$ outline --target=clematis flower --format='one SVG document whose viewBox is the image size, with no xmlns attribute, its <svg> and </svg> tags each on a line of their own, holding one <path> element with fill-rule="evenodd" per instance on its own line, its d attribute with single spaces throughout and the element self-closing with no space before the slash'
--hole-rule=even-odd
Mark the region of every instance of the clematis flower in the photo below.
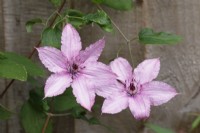
<svg viewBox="0 0 200 133">
<path fill-rule="evenodd" d="M 112 70 L 118 77 L 117 76 L 118 83 L 116 84 L 117 92 L 113 92 L 113 94 L 105 99 L 105 100 L 102 107 L 102 112 L 105 113 L 114 114 L 119 112 L 129 107 L 133 115 L 136 119 L 141 119 L 149 117 L 150 113 L 150 105 L 152 105 L 157 106 L 167 102 L 177 94 L 175 89 L 169 85 L 163 82 L 157 81 L 153 81 L 157 76 L 159 72 L 160 67 L 160 63 L 159 59 L 149 59 L 144 61 L 137 66 L 133 72 L 132 68 L 128 62 L 128 61 L 123 58 L 118 58 L 111 62 L 110 65 Z"/>
<path fill-rule="evenodd" d="M 95 88 L 97 88 L 106 85 L 111 84 L 110 80 L 114 79 L 116 75 L 112 73 L 109 67 L 97 61 L 105 45 L 105 40 L 103 39 L 100 40 L 91 45 L 84 50 L 81 51 L 82 47 L 80 37 L 77 31 L 68 23 L 64 28 L 62 33 L 61 42 L 62 43 L 61 47 L 61 51 L 55 48 L 51 47 L 43 47 L 37 48 L 41 62 L 43 63 L 48 70 L 54 73 L 47 79 L 44 90 L 45 90 L 45 97 L 51 97 L 59 95 L 63 93 L 68 87 L 72 86 L 73 90 L 73 94 L 75 95 L 77 102 L 81 104 L 85 109 L 91 110 L 92 105 L 94 104 L 95 96 Z"/>
</svg>

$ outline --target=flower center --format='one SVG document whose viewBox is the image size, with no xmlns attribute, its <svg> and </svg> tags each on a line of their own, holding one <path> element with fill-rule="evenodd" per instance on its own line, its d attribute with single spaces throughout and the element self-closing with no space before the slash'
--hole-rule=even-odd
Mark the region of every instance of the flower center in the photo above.
<svg viewBox="0 0 200 133">
<path fill-rule="evenodd" d="M 75 76 L 79 69 L 78 65 L 74 63 L 73 63 L 70 69 L 70 73 L 72 74 L 72 77 Z"/>
<path fill-rule="evenodd" d="M 129 87 L 127 87 L 127 93 L 131 96 L 135 95 L 137 93 L 137 89 L 134 84 L 135 83 L 130 83 Z"/>
<path fill-rule="evenodd" d="M 78 68 L 78 65 L 77 64 L 73 64 L 72 67 L 75 72 Z"/>
</svg>

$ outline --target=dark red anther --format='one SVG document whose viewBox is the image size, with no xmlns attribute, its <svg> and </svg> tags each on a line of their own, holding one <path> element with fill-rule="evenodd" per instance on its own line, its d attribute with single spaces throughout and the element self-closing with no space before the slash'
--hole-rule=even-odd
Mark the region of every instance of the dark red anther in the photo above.
<svg viewBox="0 0 200 133">
<path fill-rule="evenodd" d="M 78 69 L 78 65 L 74 64 L 72 66 L 73 70 L 77 70 Z"/>
<path fill-rule="evenodd" d="M 131 83 L 130 86 L 130 90 L 133 91 L 135 90 L 135 87 L 133 83 Z"/>
</svg>

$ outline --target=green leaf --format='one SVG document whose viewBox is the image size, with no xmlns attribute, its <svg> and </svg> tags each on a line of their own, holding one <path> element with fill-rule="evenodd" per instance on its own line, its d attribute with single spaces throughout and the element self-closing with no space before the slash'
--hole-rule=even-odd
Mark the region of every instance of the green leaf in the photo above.
<svg viewBox="0 0 200 133">
<path fill-rule="evenodd" d="M 192 123 L 192 125 L 191 129 L 193 130 L 199 126 L 200 124 L 200 116 L 198 116 Z"/>
<path fill-rule="evenodd" d="M 28 76 L 27 81 L 27 82 L 30 87 L 28 88 L 39 88 L 43 86 L 43 83 L 41 82 L 37 82 L 42 79 L 39 79 L 41 78 Z"/>
<path fill-rule="evenodd" d="M 88 21 L 88 23 L 95 23 L 99 25 L 102 29 L 108 32 L 114 31 L 113 30 L 113 29 L 111 21 L 107 14 L 103 11 L 98 10 L 96 13 L 92 13 L 88 14 L 83 17 L 85 21 Z"/>
<path fill-rule="evenodd" d="M 98 3 L 103 4 L 114 9 L 119 10 L 129 10 L 133 8 L 133 0 L 91 0 L 94 2 L 98 4 Z"/>
<path fill-rule="evenodd" d="M 50 110 L 49 109 L 49 107 L 47 101 L 42 98 L 44 98 L 43 89 L 39 88 L 38 88 L 31 90 L 29 93 L 30 99 L 29 97 L 29 102 L 34 109 L 39 111 L 41 112 Z"/>
<path fill-rule="evenodd" d="M 75 28 L 80 28 L 87 23 L 85 21 L 83 18 L 84 14 L 81 12 L 77 10 L 71 9 L 68 10 L 64 13 L 68 16 L 67 19 L 68 17 L 68 22 L 72 24 Z"/>
<path fill-rule="evenodd" d="M 95 117 L 92 117 L 88 119 L 89 124 L 94 125 L 101 125 L 101 123 L 99 119 Z"/>
<path fill-rule="evenodd" d="M 0 104 L 0 119 L 5 120 L 10 118 L 10 117 L 13 113 L 6 108 Z"/>
<path fill-rule="evenodd" d="M 61 5 L 63 1 L 64 0 L 49 0 L 53 5 L 57 7 Z"/>
<path fill-rule="evenodd" d="M 25 102 L 21 109 L 20 113 L 20 117 L 21 119 L 22 125 L 26 133 L 41 133 L 43 127 L 45 123 L 47 116 L 42 112 L 40 112 L 34 109 L 29 102 Z M 52 133 L 52 122 L 51 119 L 48 125 L 45 133 Z"/>
<path fill-rule="evenodd" d="M 16 63 L 24 66 L 28 74 L 28 75 L 33 76 L 41 76 L 41 77 L 45 75 L 45 74 L 42 68 L 37 65 L 34 63 L 29 59 L 23 56 L 19 55 L 15 53 L 9 52 L 2 52 L 3 55 L 8 59 L 14 61 L 12 62 L 16 62 Z"/>
<path fill-rule="evenodd" d="M 6 58 L 2 52 L 0 52 L 0 59 L 6 59 Z"/>
<path fill-rule="evenodd" d="M 173 130 L 161 127 L 157 125 L 149 123 L 145 124 L 145 126 L 151 129 L 156 133 L 175 133 Z"/>
<path fill-rule="evenodd" d="M 33 25 L 38 24 L 43 22 L 42 19 L 38 18 L 34 18 L 36 19 L 32 19 L 28 21 L 27 21 L 25 25 L 26 25 L 26 28 L 27 32 L 32 32 L 32 29 Z"/>
<path fill-rule="evenodd" d="M 27 72 L 24 66 L 20 64 L 18 64 L 15 62 L 9 59 L 0 59 L 0 77 L 12 79 L 18 79 L 16 80 L 26 81 L 27 79 Z"/>
<path fill-rule="evenodd" d="M 61 44 L 61 30 L 56 27 L 54 28 L 48 28 L 44 29 L 44 31 L 42 33 L 42 44 L 45 45 L 54 47 L 59 48 L 60 48 Z"/>
<path fill-rule="evenodd" d="M 106 0 L 92 0 L 93 3 L 100 4 L 104 2 Z"/>
<path fill-rule="evenodd" d="M 179 42 L 183 39 L 179 36 L 171 33 L 161 32 L 155 32 L 151 29 L 149 28 L 146 28 L 142 29 L 139 33 L 139 41 L 144 44 L 174 44 Z"/>
<path fill-rule="evenodd" d="M 86 112 L 86 110 L 81 107 L 82 106 L 76 106 L 78 107 L 74 107 L 71 111 L 72 116 L 76 118 L 77 119 L 81 119 L 85 120 L 86 116 L 85 118 Z"/>
<path fill-rule="evenodd" d="M 76 102 L 76 99 L 73 94 L 72 92 L 72 88 L 67 88 L 64 94 L 58 96 L 54 98 L 54 100 L 52 102 L 55 112 L 56 111 L 60 112 L 73 109 L 73 108 L 81 106 Z"/>
</svg>

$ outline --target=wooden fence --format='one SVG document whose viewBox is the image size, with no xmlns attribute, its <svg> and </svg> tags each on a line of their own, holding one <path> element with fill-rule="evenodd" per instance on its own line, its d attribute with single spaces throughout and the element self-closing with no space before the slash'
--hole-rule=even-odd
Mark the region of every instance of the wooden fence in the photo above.
<svg viewBox="0 0 200 133">
<path fill-rule="evenodd" d="M 170 102 L 164 105 L 157 107 L 153 107 L 151 111 L 151 116 L 148 121 L 162 126 L 171 128 L 177 131 L 177 133 L 187 133 L 192 121 L 194 117 L 190 115 L 190 112 L 200 112 L 200 36 L 200 0 L 143 0 L 143 4 L 137 4 L 135 8 L 132 11 L 124 12 L 117 11 L 103 7 L 129 39 L 135 37 L 142 27 L 150 27 L 158 31 L 168 31 L 181 35 L 184 39 L 180 44 L 171 46 L 148 45 L 148 46 L 141 45 L 136 42 L 131 43 L 131 47 L 133 52 L 134 66 L 146 58 L 160 57 L 161 63 L 161 70 L 158 79 L 174 86 L 180 94 Z M 45 18 L 52 13 L 54 9 L 48 0 L 0 0 L 0 47 L 1 51 L 14 51 L 23 55 L 28 55 L 35 44 L 40 38 L 41 27 L 37 25 L 34 29 L 34 32 L 28 34 L 25 29 L 25 22 L 32 18 L 40 17 Z M 105 33 L 96 26 L 93 27 L 89 26 L 81 30 L 80 32 L 84 46 L 85 46 L 104 36 L 106 37 L 106 46 L 100 60 L 108 63 L 109 60 L 116 57 L 116 53 L 121 45 L 124 46 L 120 52 L 120 56 L 130 59 L 126 42 L 123 38 L 117 31 L 113 33 Z M 149 130 L 141 125 L 141 122 L 135 120 L 128 109 L 119 114 L 115 115 L 102 115 L 101 120 L 107 125 L 113 126 L 117 133 L 149 133 Z M 91 126 L 80 120 L 74 120 L 68 117 L 65 117 L 56 119 L 55 126 L 55 133 L 108 133 L 107 130 L 99 126 Z M 28 86 L 22 82 L 16 82 L 10 89 L 3 100 L 4 105 L 19 112 L 22 102 L 28 98 Z M 18 116 L 14 116 L 11 120 L 6 121 L 0 121 L 0 133 L 23 133 L 23 129 L 21 128 Z M 86 0 L 74 0 L 71 3 L 67 2 L 66 8 L 72 4 L 74 8 L 79 9 L 85 12 L 97 10 L 95 6 L 94 6 Z M 1 80 L 0 83 L 0 91 L 3 90 L 9 81 Z M 34 60 L 38 60 L 36 54 Z"/>
</svg>

